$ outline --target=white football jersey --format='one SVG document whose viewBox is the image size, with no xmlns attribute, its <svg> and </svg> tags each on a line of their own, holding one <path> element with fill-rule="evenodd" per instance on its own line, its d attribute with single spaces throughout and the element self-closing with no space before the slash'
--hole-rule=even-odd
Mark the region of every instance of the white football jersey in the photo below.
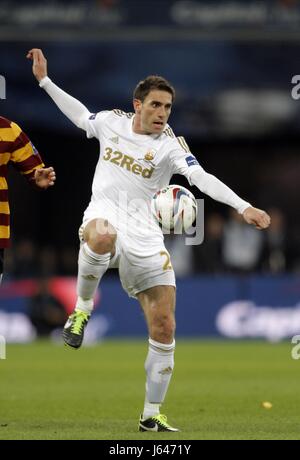
<svg viewBox="0 0 300 460">
<path fill-rule="evenodd" d="M 89 205 L 84 214 L 84 220 L 97 217 L 102 217 L 108 220 L 122 236 L 126 246 L 126 250 L 141 256 L 148 256 L 154 254 L 163 244 L 163 234 L 156 220 L 151 213 L 151 199 L 158 190 L 168 185 L 173 174 L 182 174 L 189 180 L 191 173 L 198 169 L 202 169 L 197 160 L 191 153 L 183 137 L 176 138 L 171 128 L 167 125 L 163 133 L 147 135 L 136 134 L 132 128 L 134 114 L 115 109 L 111 111 L 105 111 L 93 114 L 86 120 L 85 127 L 88 138 L 95 137 L 100 141 L 100 157 L 95 171 L 92 188 L 92 197 Z"/>
</svg>

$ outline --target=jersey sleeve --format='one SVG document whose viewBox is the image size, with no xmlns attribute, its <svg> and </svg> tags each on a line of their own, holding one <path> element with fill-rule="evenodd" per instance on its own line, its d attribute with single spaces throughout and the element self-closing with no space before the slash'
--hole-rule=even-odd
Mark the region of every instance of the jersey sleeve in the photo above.
<svg viewBox="0 0 300 460">
<path fill-rule="evenodd" d="M 99 139 L 103 124 L 111 112 L 112 111 L 105 110 L 107 111 L 103 111 L 96 113 L 91 113 L 88 115 L 84 121 L 84 128 L 86 132 L 86 134 L 88 138 L 92 138 L 94 137 Z"/>
<path fill-rule="evenodd" d="M 171 165 L 172 169 L 172 174 L 177 174 L 184 175 L 188 180 L 191 186 L 192 184 L 190 178 L 193 172 L 198 170 L 202 171 L 203 169 L 196 158 L 191 152 L 184 138 L 182 136 L 172 140 L 171 149 L 169 155 Z"/>
<path fill-rule="evenodd" d="M 31 180 L 35 170 L 44 167 L 44 164 L 37 150 L 32 143 L 28 137 L 15 122 L 11 122 L 11 128 L 14 134 L 15 140 L 13 144 L 10 159 L 14 165 L 19 171 L 23 175 L 30 181 Z"/>
</svg>

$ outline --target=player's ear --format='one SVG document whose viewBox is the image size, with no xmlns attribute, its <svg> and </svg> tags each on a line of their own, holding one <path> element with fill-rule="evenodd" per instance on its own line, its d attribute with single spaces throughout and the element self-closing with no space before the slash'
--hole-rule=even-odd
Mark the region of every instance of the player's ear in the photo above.
<svg viewBox="0 0 300 460">
<path fill-rule="evenodd" d="M 142 101 L 139 99 L 133 99 L 133 103 L 134 109 L 136 113 L 140 113 L 141 111 L 142 105 Z"/>
</svg>

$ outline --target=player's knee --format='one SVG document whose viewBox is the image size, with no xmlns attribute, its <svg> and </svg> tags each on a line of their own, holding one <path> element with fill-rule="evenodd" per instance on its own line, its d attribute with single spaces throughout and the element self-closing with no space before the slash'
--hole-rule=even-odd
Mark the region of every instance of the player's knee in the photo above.
<svg viewBox="0 0 300 460">
<path fill-rule="evenodd" d="M 115 240 L 114 236 L 109 235 L 105 235 L 95 234 L 91 240 L 90 242 L 93 246 L 95 251 L 101 253 L 111 252 L 114 246 Z"/>
<path fill-rule="evenodd" d="M 175 320 L 173 316 L 171 315 L 161 315 L 160 317 L 156 318 L 153 324 L 151 336 L 153 337 L 153 339 L 161 343 L 169 343 L 173 340 L 175 332 Z"/>
<path fill-rule="evenodd" d="M 94 251 L 100 253 L 112 252 L 115 244 L 117 235 L 115 230 L 113 226 L 106 221 L 102 220 L 98 220 L 94 225 L 90 227 L 88 232 L 85 238 L 86 240 Z"/>
</svg>

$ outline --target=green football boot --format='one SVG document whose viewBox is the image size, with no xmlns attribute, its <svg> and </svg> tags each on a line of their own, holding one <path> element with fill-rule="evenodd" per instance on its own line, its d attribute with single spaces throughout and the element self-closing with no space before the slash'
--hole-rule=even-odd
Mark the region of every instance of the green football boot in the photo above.
<svg viewBox="0 0 300 460">
<path fill-rule="evenodd" d="M 66 345 L 78 349 L 81 345 L 83 340 L 84 334 L 84 329 L 88 322 L 90 315 L 82 311 L 78 310 L 73 312 L 69 317 L 64 327 L 63 332 L 63 339 Z"/>
<path fill-rule="evenodd" d="M 180 431 L 180 430 L 171 426 L 167 423 L 167 418 L 164 414 L 160 414 L 155 416 L 154 416 L 147 419 L 143 420 L 141 415 L 139 422 L 139 431 L 142 432 L 148 431 L 159 432 L 165 431 L 168 432 L 176 432 Z"/>
</svg>

